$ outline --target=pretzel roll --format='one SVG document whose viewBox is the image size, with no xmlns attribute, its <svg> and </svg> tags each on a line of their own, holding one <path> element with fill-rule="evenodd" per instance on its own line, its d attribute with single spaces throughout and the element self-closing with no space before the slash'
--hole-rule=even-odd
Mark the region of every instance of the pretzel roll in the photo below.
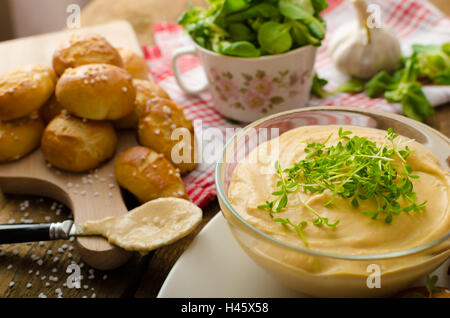
<svg viewBox="0 0 450 318">
<path fill-rule="evenodd" d="M 46 160 L 52 165 L 63 170 L 74 172 L 82 172 L 96 168 L 103 162 L 112 157 L 115 151 L 117 143 L 117 137 L 111 123 L 104 121 L 96 121 L 88 120 L 66 115 L 58 115 L 49 124 L 44 131 L 41 142 L 41 149 Z"/>
<path fill-rule="evenodd" d="M 40 64 L 27 64 L 0 75 L 0 120 L 10 120 L 26 116 L 40 108 L 54 92 L 56 80 L 55 74 L 51 68 Z"/>
<path fill-rule="evenodd" d="M 119 185 L 128 190 L 136 196 L 138 200 L 142 203 L 161 197 L 174 197 L 188 199 L 183 182 L 177 169 L 161 154 L 159 154 L 153 150 L 146 147 L 137 146 L 129 149 L 120 155 L 115 164 L 115 175 Z"/>
<path fill-rule="evenodd" d="M 97 34 L 76 34 L 60 44 L 54 53 L 53 58 L 53 68 L 58 76 L 61 76 L 67 68 L 72 68 L 87 64 L 98 63 L 102 63 L 114 65 L 119 67 L 123 67 L 123 62 L 118 51 L 103 37 Z"/>
<path fill-rule="evenodd" d="M 182 108 L 170 100 L 158 98 L 149 103 L 143 112 L 139 120 L 138 131 L 138 137 L 140 144 L 149 147 L 162 154 L 178 168 L 182 175 L 194 169 L 196 165 L 195 161 L 194 134 L 194 130 L 191 122 L 185 116 Z"/>
<path fill-rule="evenodd" d="M 39 115 L 46 125 L 47 124 L 54 118 L 60 114 L 64 111 L 64 109 L 60 103 L 56 100 L 56 96 L 52 95 L 48 101 L 39 109 Z"/>
<path fill-rule="evenodd" d="M 152 81 L 137 79 L 133 79 L 133 84 L 136 89 L 135 107 L 133 111 L 124 117 L 113 122 L 114 126 L 119 129 L 137 129 L 139 119 L 144 109 L 148 108 L 155 98 L 161 98 L 170 99 L 169 95 L 159 86 Z"/>
<path fill-rule="evenodd" d="M 42 121 L 36 113 L 31 114 L 31 115 L 10 121 L 0 121 L 0 162 L 3 163 L 19 159 L 26 155 L 39 146 L 40 140 L 44 129 L 44 125 Z"/>
<path fill-rule="evenodd" d="M 138 54 L 130 50 L 123 48 L 119 48 L 118 50 L 124 64 L 123 66 L 126 70 L 133 78 L 147 80 L 149 79 L 149 69 L 145 58 Z"/>
<path fill-rule="evenodd" d="M 59 80 L 56 86 L 56 96 L 59 103 L 66 109 L 77 116 L 94 120 L 112 120 L 121 118 L 133 111 L 136 92 L 132 82 L 132 78 L 125 70 L 115 66 L 106 64 L 88 64 L 71 69 L 67 69 Z"/>
</svg>

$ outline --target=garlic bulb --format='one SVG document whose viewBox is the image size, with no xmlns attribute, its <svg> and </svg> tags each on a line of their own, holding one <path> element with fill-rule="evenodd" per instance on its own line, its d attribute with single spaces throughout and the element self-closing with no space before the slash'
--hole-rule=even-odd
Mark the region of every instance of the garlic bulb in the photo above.
<svg viewBox="0 0 450 318">
<path fill-rule="evenodd" d="M 350 0 L 357 12 L 357 21 L 350 22 L 344 25 L 337 30 L 330 41 L 329 48 L 329 52 L 336 67 L 342 72 L 351 76 L 364 79 L 370 78 L 382 70 L 391 71 L 398 67 L 401 56 L 401 51 L 399 42 L 393 30 L 389 27 L 384 25 L 370 28 L 367 24 L 369 17 L 366 4 L 364 0 Z"/>
</svg>

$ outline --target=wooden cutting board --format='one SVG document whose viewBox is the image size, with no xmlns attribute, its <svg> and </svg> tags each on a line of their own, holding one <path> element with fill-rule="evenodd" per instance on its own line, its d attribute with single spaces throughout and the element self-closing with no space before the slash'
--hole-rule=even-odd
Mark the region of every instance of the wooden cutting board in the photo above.
<svg viewBox="0 0 450 318">
<path fill-rule="evenodd" d="M 98 219 L 108 216 L 118 216 L 127 213 L 127 209 L 123 201 L 119 187 L 115 179 L 113 170 L 115 159 L 125 150 L 137 144 L 134 131 L 118 131 L 118 145 L 115 157 L 94 171 L 85 174 L 63 172 L 47 164 L 40 149 L 15 162 L 0 165 L 0 187 L 5 193 L 28 194 L 53 198 L 71 208 L 75 222 L 79 223 L 89 220 Z M 51 59 L 54 51 L 58 44 L 70 36 L 74 32 L 95 32 L 101 34 L 114 46 L 127 48 L 142 54 L 141 49 L 131 25 L 125 21 L 118 21 L 107 24 L 71 31 L 65 31 L 19 39 L 0 43 L 0 73 L 20 65 L 28 63 L 40 63 L 51 65 Z M 92 267 L 99 269 L 113 269 L 125 263 L 132 254 L 112 245 L 100 237 L 85 237 L 77 239 L 77 246 L 82 259 Z"/>
</svg>

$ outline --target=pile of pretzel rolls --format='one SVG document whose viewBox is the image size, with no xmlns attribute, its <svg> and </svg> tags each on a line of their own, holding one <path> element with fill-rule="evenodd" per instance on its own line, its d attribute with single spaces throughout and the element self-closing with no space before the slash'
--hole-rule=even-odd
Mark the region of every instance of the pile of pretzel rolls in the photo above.
<svg viewBox="0 0 450 318">
<path fill-rule="evenodd" d="M 40 147 L 48 166 L 75 173 L 85 173 L 97 168 L 115 156 L 119 133 L 125 129 L 132 129 L 136 131 L 140 146 L 132 147 L 120 155 L 115 163 L 115 173 L 118 183 L 136 196 L 141 203 L 161 197 L 171 197 L 188 198 L 181 176 L 193 170 L 195 166 L 194 132 L 191 121 L 186 118 L 181 107 L 174 103 L 167 92 L 149 79 L 149 71 L 145 59 L 139 54 L 123 48 L 114 48 L 103 36 L 96 34 L 73 34 L 56 48 L 50 66 L 35 64 L 24 65 L 0 75 L 0 164 L 18 160 Z M 173 140 L 173 131 L 181 128 L 189 138 Z M 172 159 L 173 150 L 181 143 L 189 143 L 182 145 L 180 157 L 188 160 Z"/>
</svg>

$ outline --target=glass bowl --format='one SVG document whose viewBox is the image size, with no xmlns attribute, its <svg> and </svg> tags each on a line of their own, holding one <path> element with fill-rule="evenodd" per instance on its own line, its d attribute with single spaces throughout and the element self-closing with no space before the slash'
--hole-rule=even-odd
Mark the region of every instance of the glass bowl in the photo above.
<svg viewBox="0 0 450 318">
<path fill-rule="evenodd" d="M 333 107 L 328 106 L 306 108 L 285 112 L 266 117 L 249 125 L 234 135 L 225 147 L 221 159 L 216 166 L 215 177 L 219 203 L 223 214 L 234 237 L 245 252 L 259 265 L 275 278 L 289 287 L 306 294 L 319 297 L 379 297 L 390 296 L 407 287 L 412 283 L 435 269 L 450 257 L 450 229 L 446 234 L 432 242 L 411 249 L 382 254 L 360 255 L 345 255 L 328 253 L 291 245 L 276 239 L 248 223 L 234 210 L 227 197 L 229 187 L 233 172 L 239 161 L 246 157 L 256 146 L 278 136 L 275 132 L 271 134 L 272 130 L 259 128 L 279 128 L 279 134 L 295 128 L 307 125 L 350 125 L 376 128 L 386 130 L 391 127 L 399 134 L 411 138 L 424 145 L 436 155 L 444 169 L 449 170 L 450 146 L 449 139 L 435 130 L 423 124 L 399 115 L 348 107 Z"/>
</svg>

